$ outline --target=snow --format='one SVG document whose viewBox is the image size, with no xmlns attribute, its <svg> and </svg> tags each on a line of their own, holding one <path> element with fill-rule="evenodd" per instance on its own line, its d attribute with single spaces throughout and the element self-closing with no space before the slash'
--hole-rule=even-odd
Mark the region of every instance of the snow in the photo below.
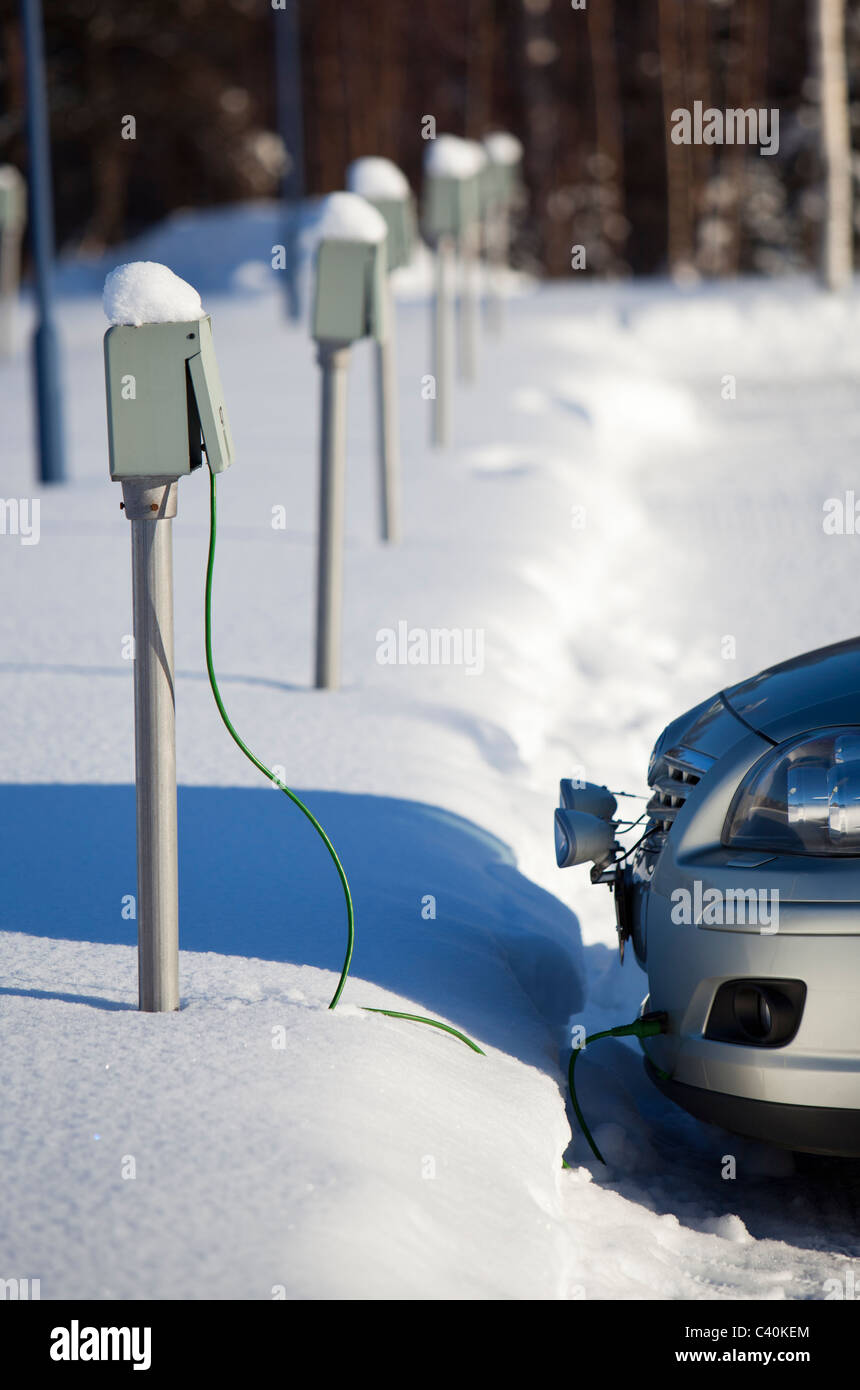
<svg viewBox="0 0 860 1390">
<path fill-rule="evenodd" d="M 133 1010 L 134 964 L 128 947 L 53 943 L 56 977 L 76 982 L 65 1001 L 26 992 L 44 981 L 44 943 L 26 937 L 32 950 L 15 954 L 6 1021 L 33 1062 L 6 1091 L 7 1118 L 14 1115 L 18 1163 L 58 1174 L 69 1157 L 57 1187 L 42 1192 L 35 1222 L 29 1179 L 4 1218 L 4 1253 L 42 1272 L 42 1298 L 72 1287 L 101 1298 L 135 1298 L 145 1288 L 161 1297 L 269 1298 L 279 1284 L 291 1298 L 386 1297 L 397 1287 L 398 1297 L 425 1297 L 429 1268 L 454 1296 L 553 1296 L 555 1271 L 546 1261 L 545 1234 L 519 1173 L 551 1166 L 566 1137 L 554 1083 L 496 1049 L 484 1059 L 435 1031 L 362 1011 L 351 1003 L 329 1013 L 324 1000 L 329 980 L 318 970 L 250 959 L 190 954 L 183 958 L 184 1008 L 179 1016 L 144 1016 Z M 505 1228 L 518 1249 L 519 1269 L 484 1269 L 484 1248 Z M 364 1002 L 398 1007 L 398 998 L 364 983 L 357 991 Z M 461 1230 L 456 1254 L 446 1247 L 446 1232 Z M 135 1178 L 121 1176 L 128 1157 L 135 1161 Z"/>
<path fill-rule="evenodd" d="M 464 140 L 462 143 L 471 157 L 474 163 L 476 174 L 485 168 L 488 162 L 488 155 L 484 146 L 481 142 L 470 140 Z"/>
<path fill-rule="evenodd" d="M 125 249 L 131 260 L 159 260 L 195 284 L 204 296 L 223 292 L 249 298 L 283 289 L 283 272 L 272 269 L 274 252 L 283 245 L 285 233 L 283 207 L 274 201 L 256 200 L 251 203 L 172 213 L 163 223 L 148 229 Z M 100 293 L 107 273 L 114 267 L 116 251 L 99 256 L 66 256 L 58 266 L 57 280 L 60 293 L 78 296 Z M 398 298 L 422 299 L 432 292 L 435 273 L 433 257 L 420 239 L 410 264 L 391 273 L 392 288 Z M 534 288 L 534 278 L 520 271 L 495 272 L 508 295 L 519 295 Z M 307 255 L 300 270 L 305 300 L 312 291 L 313 260 Z M 311 201 L 300 210 L 300 227 L 304 232 L 316 219 L 316 205 Z"/>
<path fill-rule="evenodd" d="M 381 213 L 362 197 L 353 192 L 339 192 L 328 195 L 320 201 L 315 219 L 306 229 L 303 236 L 303 243 L 309 251 L 324 240 L 350 241 L 374 244 L 381 242 L 387 236 L 387 225 Z"/>
<path fill-rule="evenodd" d="M 247 279 L 255 279 L 254 291 L 270 288 L 279 281 L 272 267 L 273 248 L 284 242 L 284 208 L 277 201 L 260 199 L 246 204 L 220 206 L 197 211 L 179 210 L 135 238 L 124 250 L 132 261 L 157 261 L 171 267 L 175 273 L 192 282 L 202 293 L 248 291 Z M 65 294 L 86 295 L 101 291 L 107 273 L 114 268 L 117 253 L 115 249 L 100 255 L 64 254 L 57 268 L 58 291 Z"/>
<path fill-rule="evenodd" d="M 434 453 L 417 383 L 426 367 L 428 304 L 419 298 L 398 305 L 404 542 L 379 545 L 370 352 L 357 345 L 350 368 L 342 690 L 311 689 L 319 383 L 306 329 L 288 323 L 276 276 L 265 291 L 207 295 L 233 432 L 244 460 L 219 480 L 219 538 L 215 577 L 215 658 L 230 716 L 253 749 L 306 798 L 333 838 L 352 882 L 358 915 L 355 964 L 340 1007 L 328 1010 L 346 939 L 340 888 L 313 830 L 227 739 L 207 686 L 201 648 L 208 495 L 200 473 L 182 481 L 174 533 L 183 1009 L 174 1016 L 136 1012 L 134 792 L 129 530 L 108 477 L 99 296 L 81 280 L 60 303 L 71 483 L 34 491 L 26 352 L 1 371 L 5 496 L 40 499 L 40 543 L 0 537 L 0 582 L 17 600 L 0 608 L 0 809 L 8 864 L 0 945 L 0 1058 L 3 1257 L 9 1274 L 42 1278 L 42 1298 L 339 1297 L 607 1299 L 817 1299 L 859 1259 L 854 1164 L 795 1157 L 697 1123 L 647 1083 L 636 1042 L 604 1039 L 578 1065 L 579 1099 L 609 1166 L 598 1165 L 567 1114 L 564 1087 L 571 1024 L 595 1031 L 634 1018 L 647 981 L 630 956 L 618 966 L 610 895 L 580 870 L 556 870 L 551 827 L 559 777 L 574 772 L 641 795 L 651 744 L 666 722 L 716 690 L 789 655 L 853 635 L 856 562 L 856 537 L 823 534 L 822 503 L 855 487 L 860 430 L 857 295 L 828 299 L 805 280 L 679 290 L 666 284 L 524 286 L 511 304 L 508 336 L 485 343 L 482 379 L 454 399 L 455 447 Z M 379 664 L 379 633 L 399 625 L 484 632 L 484 668 Z M 181 230 L 191 276 L 194 239 L 212 276 L 231 263 L 211 229 L 222 225 L 245 261 L 266 260 L 271 226 L 250 208 L 247 226 L 187 216 Z M 364 1012 L 365 1004 L 433 1015 L 475 1037 L 485 1058 L 437 1030 Z M 736 1156 L 737 1180 L 722 1179 L 724 1155 Z"/>
<path fill-rule="evenodd" d="M 440 135 L 427 143 L 424 161 L 425 174 L 432 177 L 446 177 L 458 179 L 467 179 L 476 176 L 486 164 L 487 154 L 478 143 L 450 135 Z"/>
<path fill-rule="evenodd" d="M 523 145 L 517 137 L 507 132 L 497 131 L 484 135 L 483 144 L 490 162 L 499 165 L 513 165 L 519 163 L 523 157 Z"/>
<path fill-rule="evenodd" d="M 199 293 L 164 264 L 148 261 L 139 261 L 119 265 L 106 276 L 103 294 L 103 306 L 106 317 L 113 325 L 134 325 L 183 322 L 201 319 L 204 313 Z"/>
<path fill-rule="evenodd" d="M 393 161 L 380 157 L 363 157 L 352 162 L 347 171 L 347 186 L 351 192 L 371 200 L 375 199 L 400 201 L 408 199 L 410 192 L 408 181 L 403 173 Z"/>
</svg>

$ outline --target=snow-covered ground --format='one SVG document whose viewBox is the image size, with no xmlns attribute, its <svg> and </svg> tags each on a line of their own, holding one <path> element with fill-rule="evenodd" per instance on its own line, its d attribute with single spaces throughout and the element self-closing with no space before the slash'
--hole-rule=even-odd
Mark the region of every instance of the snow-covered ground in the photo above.
<svg viewBox="0 0 860 1390">
<path fill-rule="evenodd" d="M 241 271 L 230 294 L 212 293 L 184 254 L 164 254 L 176 228 L 130 253 L 167 262 L 205 291 L 238 458 L 220 482 L 214 654 L 233 722 L 262 759 L 307 798 L 335 841 L 354 887 L 358 937 L 353 972 L 339 1009 L 327 1010 L 346 940 L 343 905 L 330 863 L 305 820 L 244 761 L 221 727 L 204 675 L 202 602 L 209 499 L 202 474 L 182 481 L 174 534 L 183 1009 L 174 1016 L 137 1013 L 135 924 L 122 909 L 135 888 L 129 532 L 108 474 L 101 341 L 105 326 L 93 273 L 69 272 L 62 310 L 71 483 L 34 490 L 25 355 L 1 368 L 4 498 L 40 498 L 39 544 L 2 535 L 0 810 L 5 868 L 0 943 L 0 1277 L 41 1278 L 42 1297 L 817 1298 L 860 1259 L 858 1164 L 795 1159 L 694 1122 L 650 1088 L 635 1045 L 607 1040 L 581 1061 L 581 1101 L 610 1166 L 599 1166 L 567 1118 L 564 1077 L 571 1020 L 596 1029 L 633 1018 L 647 983 L 632 958 L 618 966 L 609 893 L 555 867 L 551 826 L 558 778 L 573 770 L 641 794 L 650 747 L 665 722 L 710 693 L 774 661 L 856 632 L 857 537 L 824 535 L 823 502 L 854 487 L 860 428 L 858 299 L 827 299 L 803 281 L 680 291 L 664 285 L 550 285 L 516 297 L 502 339 L 484 338 L 479 384 L 457 390 L 451 451 L 428 447 L 429 322 L 418 276 L 406 281 L 398 315 L 404 541 L 394 549 L 379 544 L 368 346 L 356 346 L 351 377 L 343 690 L 311 690 L 318 375 L 306 329 L 288 324 L 264 266 L 275 225 L 260 209 L 232 220 Z M 380 663 L 384 631 L 462 630 L 470 665 Z M 477 1039 L 485 1058 L 439 1031 L 361 1011 L 364 1004 L 433 1013 Z M 215 232 L 202 239 L 214 283 L 227 283 Z M 737 1179 L 720 1177 L 726 1153 L 737 1156 Z"/>
</svg>

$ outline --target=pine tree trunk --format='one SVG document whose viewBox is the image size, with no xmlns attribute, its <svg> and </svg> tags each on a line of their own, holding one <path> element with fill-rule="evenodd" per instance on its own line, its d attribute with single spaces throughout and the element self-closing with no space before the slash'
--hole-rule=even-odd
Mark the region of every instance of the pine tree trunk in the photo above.
<svg viewBox="0 0 860 1390">
<path fill-rule="evenodd" d="M 741 109 L 765 107 L 770 13 L 768 0 L 736 0 L 731 25 L 731 44 L 733 59 L 726 76 L 726 106 Z M 720 158 L 720 169 L 733 184 L 734 198 L 730 214 L 731 240 L 726 253 L 725 274 L 736 275 L 743 263 L 746 247 L 744 224 L 744 212 L 747 189 L 747 161 L 750 156 L 748 147 L 741 144 L 722 147 Z"/>
<path fill-rule="evenodd" d="M 692 146 L 674 144 L 671 139 L 671 112 L 685 106 L 685 85 L 683 77 L 682 5 L 686 0 L 659 0 L 659 40 L 664 112 L 668 227 L 668 254 L 669 270 L 672 275 L 683 274 L 692 267 L 694 258 L 694 220 L 692 204 Z"/>
<path fill-rule="evenodd" d="M 685 106 L 691 109 L 695 100 L 700 100 L 706 110 L 711 104 L 711 85 L 709 32 L 710 0 L 684 0 L 685 67 Z M 701 248 L 700 226 L 705 202 L 705 192 L 716 164 L 713 147 L 692 145 L 688 148 L 690 185 L 688 193 L 689 236 L 693 249 L 694 262 L 699 263 Z"/>
<path fill-rule="evenodd" d="M 489 129 L 492 119 L 492 81 L 494 58 L 494 17 L 492 0 L 470 0 L 468 11 L 469 23 L 466 94 L 465 133 L 469 138 L 480 139 Z"/>
<path fill-rule="evenodd" d="M 597 151 L 601 157 L 598 177 L 602 192 L 601 207 L 602 232 L 610 257 L 607 263 L 610 270 L 614 270 L 627 234 L 624 201 L 624 166 L 623 129 L 616 44 L 614 0 L 603 0 L 598 4 L 588 5 L 587 15 L 595 104 L 595 126 Z"/>
<path fill-rule="evenodd" d="M 563 265 L 568 266 L 568 257 L 563 255 L 563 243 L 569 239 L 566 227 L 563 238 L 548 213 L 549 198 L 554 186 L 554 166 L 558 133 L 558 108 L 553 84 L 548 65 L 536 60 L 535 47 L 549 41 L 547 10 L 536 7 L 527 8 L 524 4 L 518 12 L 517 35 L 517 61 L 524 125 L 524 138 L 528 177 L 533 193 L 537 255 L 551 273 L 558 273 Z"/>
</svg>

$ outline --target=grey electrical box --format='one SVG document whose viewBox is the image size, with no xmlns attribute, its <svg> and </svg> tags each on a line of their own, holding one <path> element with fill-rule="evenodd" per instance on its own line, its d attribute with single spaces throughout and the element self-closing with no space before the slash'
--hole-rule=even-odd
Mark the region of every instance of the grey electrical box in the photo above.
<svg viewBox="0 0 860 1390">
<path fill-rule="evenodd" d="M 480 219 L 480 176 L 458 178 L 446 175 L 430 175 L 425 178 L 422 222 L 431 241 L 445 235 L 460 236 Z"/>
<path fill-rule="evenodd" d="M 482 204 L 485 209 L 495 207 L 509 207 L 515 202 L 520 183 L 519 163 L 495 163 L 489 160 L 482 173 Z"/>
<path fill-rule="evenodd" d="M 25 180 L 16 168 L 11 165 L 0 166 L 0 229 L 19 230 L 25 226 L 27 210 L 27 192 Z"/>
<path fill-rule="evenodd" d="M 387 224 L 388 232 L 386 245 L 388 270 L 393 271 L 409 264 L 412 258 L 416 239 L 416 220 L 413 200 L 411 196 L 401 199 L 388 199 L 374 198 L 368 199 L 384 218 Z"/>
<path fill-rule="evenodd" d="M 233 462 L 233 444 L 213 344 L 210 317 L 185 322 L 110 327 L 104 341 L 111 479 L 118 480 L 144 477 L 179 478 L 202 463 L 201 436 L 211 472 L 222 472 Z"/>
<path fill-rule="evenodd" d="M 383 342 L 386 332 L 385 314 L 387 259 L 385 240 L 375 243 L 341 240 L 324 240 L 319 244 L 316 266 L 316 287 L 313 313 L 312 336 L 319 341 L 350 343 L 368 336 Z"/>
<path fill-rule="evenodd" d="M 496 177 L 496 167 L 488 160 L 477 176 L 478 184 L 478 195 L 480 212 L 482 219 L 501 200 L 499 184 Z"/>
</svg>

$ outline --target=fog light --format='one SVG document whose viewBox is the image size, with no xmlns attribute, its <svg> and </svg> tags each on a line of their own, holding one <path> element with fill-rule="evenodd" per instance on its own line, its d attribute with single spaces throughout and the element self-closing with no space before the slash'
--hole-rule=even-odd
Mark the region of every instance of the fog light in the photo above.
<svg viewBox="0 0 860 1390">
<path fill-rule="evenodd" d="M 765 1041 L 773 1030 L 773 1015 L 766 993 L 755 985 L 736 988 L 733 997 L 733 1006 L 735 1017 L 742 1031 L 755 1041 Z"/>
<path fill-rule="evenodd" d="M 566 867 L 593 861 L 599 865 L 609 861 L 614 845 L 614 827 L 612 823 L 588 813 L 560 808 L 555 811 L 555 848 L 558 867 Z"/>
<path fill-rule="evenodd" d="M 560 783 L 560 807 L 586 813 L 605 820 L 611 820 L 617 808 L 616 798 L 606 787 L 588 782 L 580 783 L 565 777 Z"/>
<path fill-rule="evenodd" d="M 777 1048 L 790 1042 L 797 1032 L 805 1004 L 806 986 L 801 980 L 776 980 L 760 981 L 747 979 L 726 982 L 719 987 L 713 1001 L 704 1034 L 709 1039 L 726 1042 Z"/>
</svg>

